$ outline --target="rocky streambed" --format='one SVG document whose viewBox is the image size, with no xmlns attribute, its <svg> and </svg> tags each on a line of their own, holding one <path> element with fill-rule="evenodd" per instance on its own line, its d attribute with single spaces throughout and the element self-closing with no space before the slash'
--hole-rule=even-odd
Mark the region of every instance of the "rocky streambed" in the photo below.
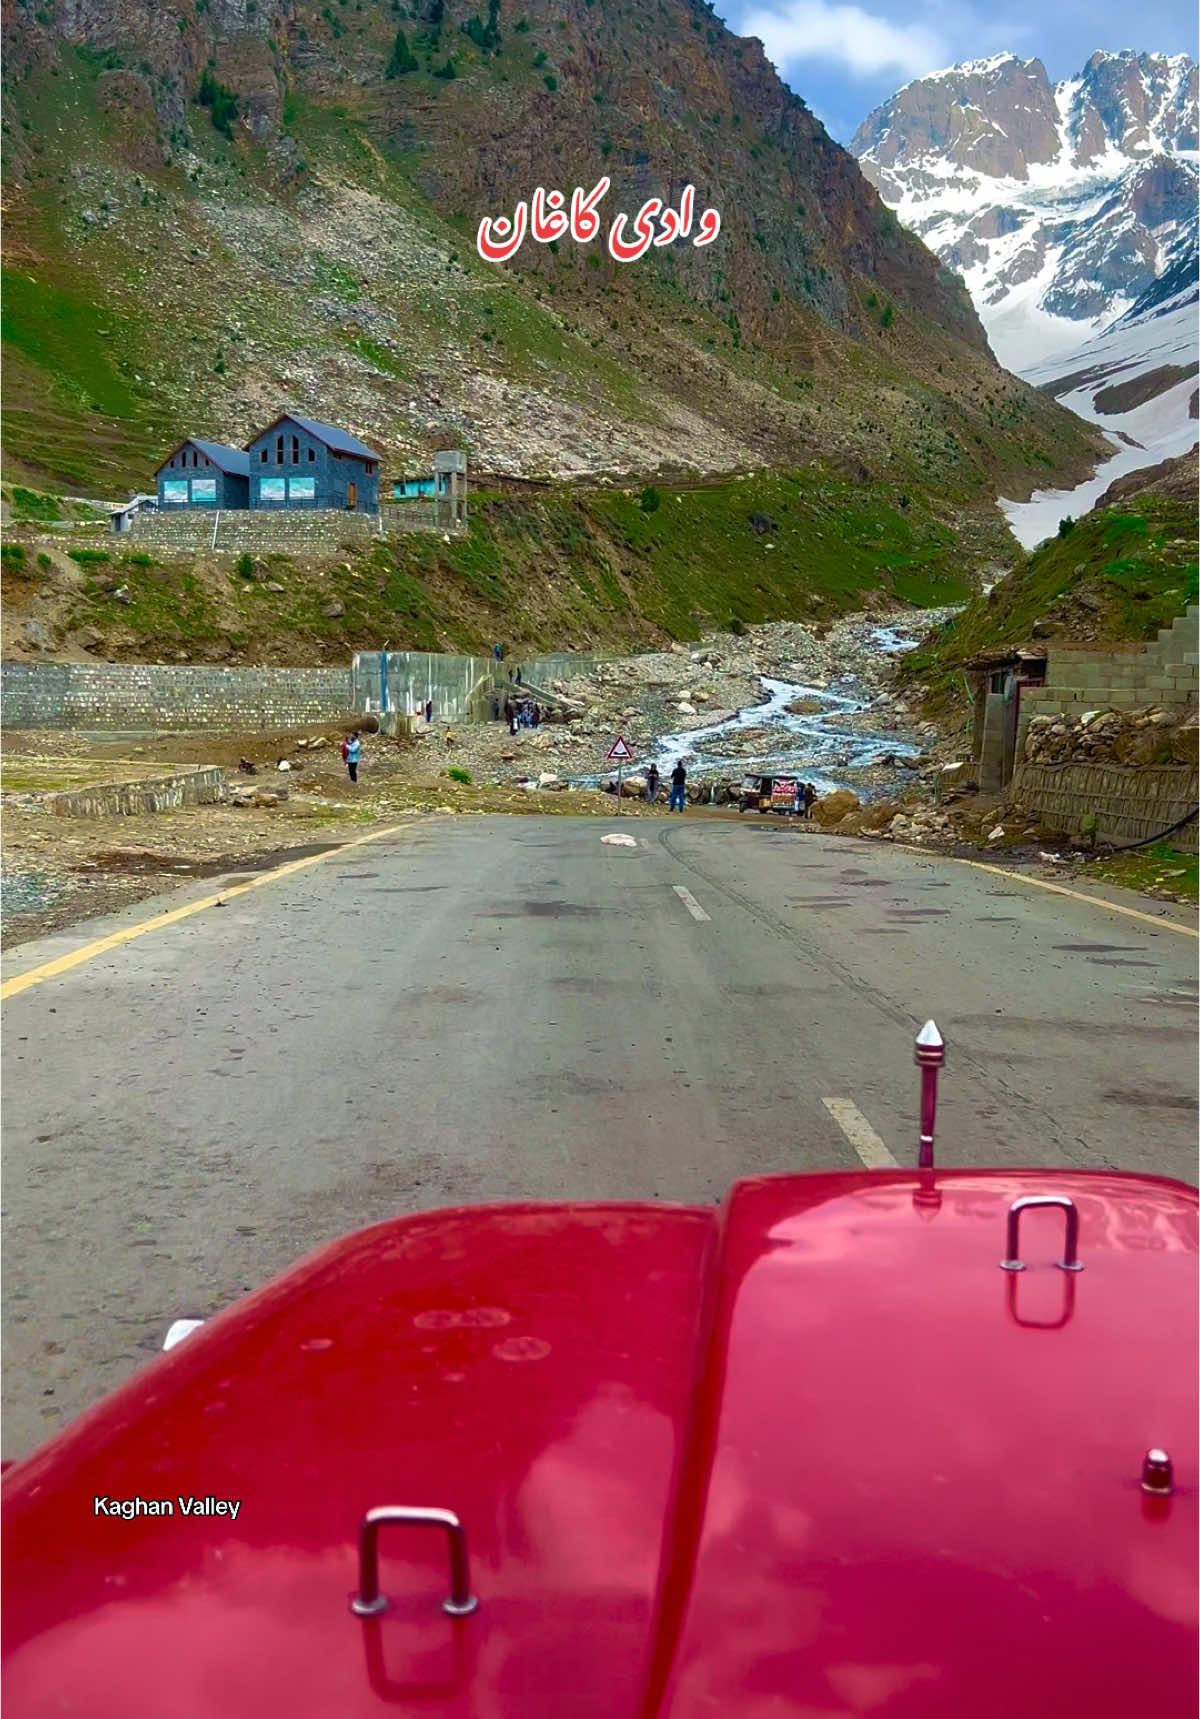
<svg viewBox="0 0 1200 1719">
<path fill-rule="evenodd" d="M 748 773 L 796 773 L 813 782 L 821 795 L 849 786 L 864 800 L 903 789 L 931 762 L 926 751 L 936 737 L 936 727 L 916 721 L 911 704 L 893 691 L 895 659 L 952 610 L 914 612 L 912 626 L 868 612 L 816 630 L 793 623 L 770 623 L 737 635 L 712 635 L 693 648 L 681 647 L 600 666 L 593 674 L 553 682 L 550 690 L 565 699 L 570 739 L 564 744 L 563 779 L 577 786 L 603 786 L 613 773 L 602 752 L 584 764 L 580 743 L 624 735 L 634 755 L 628 773 L 639 774 L 654 761 L 664 776 L 682 759 L 693 790 L 726 791 Z"/>
</svg>

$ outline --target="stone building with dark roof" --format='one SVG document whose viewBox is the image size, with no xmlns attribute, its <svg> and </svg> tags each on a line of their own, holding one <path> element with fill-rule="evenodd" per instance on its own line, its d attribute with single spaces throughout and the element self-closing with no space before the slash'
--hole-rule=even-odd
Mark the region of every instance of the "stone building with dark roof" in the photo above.
<svg viewBox="0 0 1200 1719">
<path fill-rule="evenodd" d="M 158 507 L 165 511 L 187 508 L 231 510 L 250 507 L 249 458 L 245 450 L 196 438 L 189 438 L 177 446 L 156 472 Z"/>
<path fill-rule="evenodd" d="M 379 455 L 356 438 L 333 426 L 288 413 L 277 418 L 249 442 L 242 457 L 248 459 L 250 508 L 302 508 L 378 512 L 379 502 Z"/>
</svg>

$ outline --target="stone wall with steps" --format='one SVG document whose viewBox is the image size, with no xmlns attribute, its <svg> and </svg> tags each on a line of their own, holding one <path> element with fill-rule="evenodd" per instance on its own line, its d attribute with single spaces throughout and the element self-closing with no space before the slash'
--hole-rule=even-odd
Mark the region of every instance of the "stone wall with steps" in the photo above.
<svg viewBox="0 0 1200 1719">
<path fill-rule="evenodd" d="M 134 515 L 122 540 L 132 548 L 155 551 L 161 555 L 305 553 L 329 557 L 344 549 L 351 550 L 374 537 L 414 531 L 466 536 L 466 522 L 446 523 L 437 516 L 444 508 L 414 502 L 383 508 L 379 513 L 343 510 L 287 509 L 224 510 L 220 512 L 195 509 L 144 511 Z"/>
<path fill-rule="evenodd" d="M 380 533 L 379 516 L 373 513 L 327 510 L 234 510 L 217 513 L 188 509 L 176 513 L 147 511 L 136 515 L 123 539 L 132 547 L 166 555 L 291 553 L 295 552 L 334 556 L 343 546 L 351 550 Z"/>
</svg>

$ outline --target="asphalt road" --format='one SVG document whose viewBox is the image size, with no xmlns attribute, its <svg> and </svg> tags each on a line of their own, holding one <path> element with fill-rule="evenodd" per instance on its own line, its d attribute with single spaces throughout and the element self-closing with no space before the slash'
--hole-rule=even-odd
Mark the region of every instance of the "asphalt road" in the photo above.
<svg viewBox="0 0 1200 1719">
<path fill-rule="evenodd" d="M 931 1014 L 948 1040 L 938 1124 L 938 1161 L 948 1165 L 1066 1165 L 1196 1177 L 1196 941 L 1150 910 L 1136 917 L 954 861 L 757 823 L 480 817 L 414 824 L 186 916 L 12 996 L 4 1005 L 4 1448 L 11 1457 L 33 1448 L 157 1351 L 174 1317 L 208 1315 L 327 1238 L 402 1211 L 494 1199 L 624 1198 L 714 1202 L 740 1176 L 916 1158 L 918 1090 L 911 1040 Z M 105 932 L 162 914 L 162 901 L 13 952 L 6 974 L 26 971 Z M 623 828 L 635 848 L 602 843 Z"/>
</svg>

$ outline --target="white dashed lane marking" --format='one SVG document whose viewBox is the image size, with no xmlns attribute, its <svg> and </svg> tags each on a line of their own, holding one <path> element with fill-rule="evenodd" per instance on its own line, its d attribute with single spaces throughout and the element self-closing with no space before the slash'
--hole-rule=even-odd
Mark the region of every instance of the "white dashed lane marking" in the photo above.
<svg viewBox="0 0 1200 1719">
<path fill-rule="evenodd" d="M 689 890 L 681 885 L 674 885 L 674 891 L 682 901 L 693 918 L 698 921 L 710 921 L 710 917 L 699 905 Z"/>
<path fill-rule="evenodd" d="M 834 1097 L 827 1097 L 821 1100 L 863 1163 L 867 1168 L 878 1169 L 897 1167 L 897 1160 L 855 1105 L 850 1100 Z"/>
</svg>

